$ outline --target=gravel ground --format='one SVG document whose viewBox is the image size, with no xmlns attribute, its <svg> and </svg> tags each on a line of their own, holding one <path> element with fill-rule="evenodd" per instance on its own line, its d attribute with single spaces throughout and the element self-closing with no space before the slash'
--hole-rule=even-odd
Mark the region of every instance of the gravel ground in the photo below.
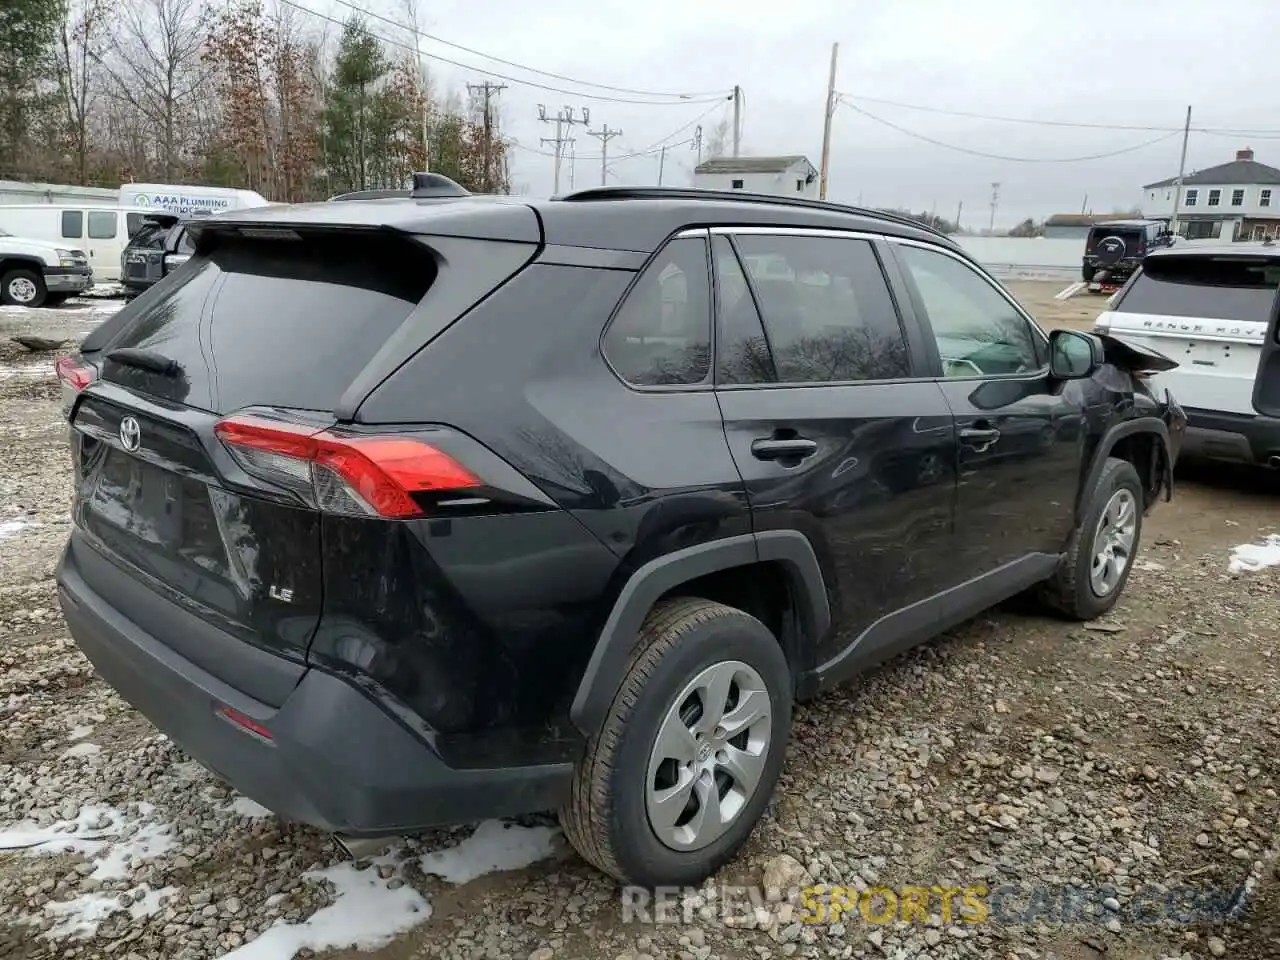
<svg viewBox="0 0 1280 960">
<path fill-rule="evenodd" d="M 1280 566 L 1232 572 L 1232 549 L 1280 533 L 1276 479 L 1217 467 L 1181 470 L 1177 497 L 1147 518 L 1140 561 L 1118 610 L 1098 625 L 1065 625 L 1018 601 L 983 616 L 856 683 L 797 710 L 793 745 L 777 802 L 738 861 L 676 907 L 690 923 L 644 923 L 628 919 L 616 889 L 576 859 L 543 816 L 505 830 L 491 823 L 403 841 L 379 859 L 348 864 L 329 838 L 280 823 L 203 772 L 96 679 L 65 633 L 51 577 L 66 530 L 69 478 L 51 354 L 31 355 L 6 340 L 16 332 L 81 338 L 112 306 L 75 301 L 39 316 L 0 310 L 0 845 L 37 844 L 0 854 L 0 958 L 279 958 L 308 947 L 327 957 L 355 957 L 352 942 L 387 960 L 427 958 L 658 958 L 841 957 L 1161 960 L 1176 957 L 1276 958 L 1280 953 L 1280 884 L 1275 857 L 1280 763 Z M 1097 902 L 1088 915 L 1019 917 L 995 909 L 988 923 L 942 918 L 939 897 L 929 900 L 927 922 L 871 923 L 856 911 L 835 922 L 805 923 L 801 902 L 721 903 L 730 885 L 789 887 L 819 883 L 854 888 L 1014 886 L 1006 905 L 1047 905 L 1069 887 Z M 1149 923 L 1142 908 L 1186 886 L 1217 896 L 1231 918 Z M 1097 298 L 1053 302 L 1059 284 L 1010 284 L 1047 323 L 1081 324 L 1101 307 Z"/>
</svg>

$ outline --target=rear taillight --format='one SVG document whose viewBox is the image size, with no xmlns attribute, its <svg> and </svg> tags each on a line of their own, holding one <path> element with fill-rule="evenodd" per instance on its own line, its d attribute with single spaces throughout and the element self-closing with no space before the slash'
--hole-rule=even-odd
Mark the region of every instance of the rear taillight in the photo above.
<svg viewBox="0 0 1280 960">
<path fill-rule="evenodd" d="M 251 416 L 233 416 L 217 423 L 215 433 L 244 470 L 251 475 L 293 491 L 315 508 L 338 514 L 405 519 L 425 514 L 415 495 L 460 490 L 482 486 L 478 478 L 449 455 L 414 437 L 390 435 L 343 435 L 294 423 Z"/>
<path fill-rule="evenodd" d="M 77 396 L 98 377 L 96 368 L 82 360 L 68 356 L 58 360 L 55 365 L 55 370 L 61 386 L 61 407 L 63 415 L 69 417 Z"/>
<path fill-rule="evenodd" d="M 94 367 L 69 355 L 58 360 L 55 367 L 58 378 L 62 383 L 76 393 L 80 392 L 96 379 L 96 371 Z"/>
</svg>

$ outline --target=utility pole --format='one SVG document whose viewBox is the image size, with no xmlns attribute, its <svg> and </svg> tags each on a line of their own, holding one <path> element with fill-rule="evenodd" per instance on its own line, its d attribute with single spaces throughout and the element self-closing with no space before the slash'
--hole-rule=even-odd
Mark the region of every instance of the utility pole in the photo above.
<svg viewBox="0 0 1280 960">
<path fill-rule="evenodd" d="M 601 168 L 601 185 L 606 185 L 607 167 L 607 147 L 609 140 L 622 135 L 623 130 L 619 129 L 610 130 L 606 123 L 601 129 L 596 131 L 588 130 L 586 131 L 589 135 L 600 139 L 602 145 Z"/>
<path fill-rule="evenodd" d="M 959 232 L 961 228 L 961 216 L 963 208 L 963 199 L 958 204 L 957 212 L 955 222 L 957 232 Z"/>
<path fill-rule="evenodd" d="M 492 164 L 491 156 L 492 126 L 490 103 L 491 96 L 505 89 L 506 84 L 495 84 L 486 80 L 480 84 L 467 84 L 468 91 L 474 94 L 478 94 L 482 97 L 483 111 L 483 160 L 482 191 L 488 194 L 492 189 L 492 180 L 491 176 Z"/>
<path fill-rule="evenodd" d="M 700 123 L 695 129 L 693 140 L 693 146 L 697 153 L 697 164 L 701 164 L 703 131 Z"/>
<path fill-rule="evenodd" d="M 569 180 L 569 186 L 571 192 L 575 189 L 576 159 L 576 139 L 570 137 L 569 142 L 570 153 Z"/>
<path fill-rule="evenodd" d="M 740 86 L 735 85 L 733 91 L 733 138 L 732 153 L 733 157 L 738 158 L 740 151 L 741 129 L 741 104 L 742 94 Z"/>
<path fill-rule="evenodd" d="M 564 145 L 572 140 L 565 135 L 565 125 L 571 127 L 576 124 L 589 124 L 589 109 L 583 106 L 581 120 L 575 115 L 573 106 L 565 106 L 552 117 L 548 117 L 545 105 L 538 104 L 539 120 L 546 123 L 555 123 L 556 134 L 554 138 L 540 138 L 543 145 L 552 144 L 554 148 L 554 194 L 558 195 L 560 191 L 560 176 Z"/>
<path fill-rule="evenodd" d="M 832 43 L 829 78 L 826 97 L 820 167 L 820 183 L 819 198 L 824 201 L 827 197 L 830 145 L 832 120 L 836 102 L 835 85 L 837 69 L 837 62 L 839 43 Z"/>
<path fill-rule="evenodd" d="M 992 192 L 990 204 L 990 212 L 989 233 L 994 232 L 994 221 L 998 204 L 1000 183 L 998 182 L 992 182 Z"/>
<path fill-rule="evenodd" d="M 1175 186 L 1173 211 L 1169 228 L 1171 233 L 1176 235 L 1178 226 L 1178 212 L 1181 201 L 1190 126 L 1192 107 L 1188 104 L 1182 142 L 1180 164 Z"/>
<path fill-rule="evenodd" d="M 658 184 L 660 187 L 663 183 L 663 175 L 665 160 L 666 146 L 664 145 L 661 150 L 658 177 Z"/>
<path fill-rule="evenodd" d="M 1086 191 L 1082 200 L 1081 215 L 1085 215 L 1087 210 L 1088 202 L 1088 195 Z"/>
</svg>

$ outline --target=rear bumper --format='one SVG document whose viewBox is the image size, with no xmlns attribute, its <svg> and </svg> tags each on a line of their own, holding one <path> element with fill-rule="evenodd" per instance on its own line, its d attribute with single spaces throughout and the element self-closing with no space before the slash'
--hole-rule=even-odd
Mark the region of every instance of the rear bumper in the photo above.
<svg viewBox="0 0 1280 960">
<path fill-rule="evenodd" d="M 429 745 L 342 678 L 313 668 L 306 673 L 279 709 L 250 698 L 180 655 L 124 617 L 86 584 L 65 552 L 57 571 L 58 597 L 72 636 L 102 677 L 187 754 L 253 800 L 286 819 L 353 836 L 382 836 L 412 832 L 424 828 L 555 809 L 567 798 L 573 768 L 568 764 L 492 769 L 456 769 L 446 766 Z M 246 731 L 217 711 L 227 706 L 261 724 L 272 735 L 269 741 Z"/>
<path fill-rule="evenodd" d="M 1272 457 L 1280 457 L 1280 419 L 1240 414 L 1187 409 L 1188 427 L 1183 449 L 1183 456 L 1269 465 Z"/>
</svg>

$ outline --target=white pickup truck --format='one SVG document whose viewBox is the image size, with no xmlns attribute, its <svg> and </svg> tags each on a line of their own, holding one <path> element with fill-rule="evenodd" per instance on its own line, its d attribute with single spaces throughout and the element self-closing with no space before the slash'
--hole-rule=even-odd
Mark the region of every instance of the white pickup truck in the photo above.
<svg viewBox="0 0 1280 960">
<path fill-rule="evenodd" d="M 1218 245 L 1182 245 L 1150 251 L 1126 285 L 1112 297 L 1110 308 L 1099 316 L 1095 329 L 1159 352 L 1178 362 L 1177 368 L 1150 376 L 1153 386 L 1170 389 L 1189 417 L 1182 456 L 1248 462 L 1280 470 L 1280 354 L 1276 348 L 1275 320 L 1280 306 L 1280 245 L 1233 243 Z"/>
<path fill-rule="evenodd" d="M 0 304 L 33 307 L 56 304 L 93 286 L 93 274 L 86 255 L 82 250 L 61 247 L 42 241 L 14 236 L 0 229 Z"/>
</svg>

